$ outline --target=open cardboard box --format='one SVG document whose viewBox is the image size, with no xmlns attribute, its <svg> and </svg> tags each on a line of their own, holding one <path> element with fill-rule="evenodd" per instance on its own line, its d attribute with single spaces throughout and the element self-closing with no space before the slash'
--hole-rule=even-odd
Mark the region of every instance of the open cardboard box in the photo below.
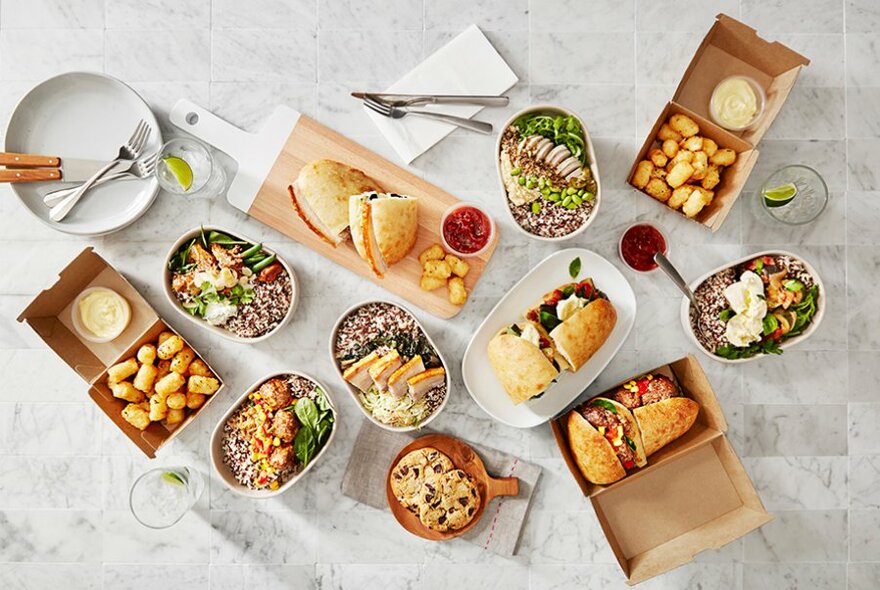
<svg viewBox="0 0 880 590">
<path fill-rule="evenodd" d="M 646 158 L 648 151 L 659 144 L 655 139 L 660 126 L 673 114 L 683 113 L 694 119 L 700 127 L 700 135 L 711 138 L 722 148 L 732 148 L 738 152 L 737 162 L 723 171 L 720 185 L 716 187 L 714 201 L 693 219 L 714 231 L 719 229 L 741 191 L 753 167 L 758 155 L 757 145 L 771 126 L 786 100 L 802 68 L 810 63 L 809 59 L 777 42 L 769 42 L 759 37 L 755 30 L 724 14 L 718 14 L 715 23 L 701 43 L 680 82 L 672 99 L 658 119 L 634 161 L 628 177 L 630 183 L 638 163 Z M 729 131 L 710 121 L 709 102 L 713 91 L 719 82 L 732 75 L 743 75 L 752 78 L 763 88 L 766 96 L 764 113 L 753 127 L 740 131 Z"/>
<path fill-rule="evenodd" d="M 114 397 L 107 384 L 106 370 L 109 366 L 133 356 L 142 344 L 155 341 L 161 331 L 177 332 L 160 318 L 149 304 L 128 281 L 89 246 L 59 273 L 59 280 L 51 287 L 39 294 L 17 318 L 19 322 L 26 322 L 89 386 L 89 395 L 106 415 L 149 457 L 154 457 L 157 450 L 180 433 L 222 390 L 224 385 L 216 371 L 208 366 L 220 382 L 220 389 L 207 397 L 205 403 L 196 411 L 188 410 L 185 420 L 171 429 L 160 422 L 153 422 L 143 432 L 135 428 L 122 419 L 121 412 L 128 402 Z M 120 336 L 108 343 L 93 343 L 81 338 L 72 323 L 71 314 L 74 301 L 83 290 L 94 286 L 102 286 L 114 290 L 127 300 L 131 309 L 131 322 Z M 205 359 L 194 349 L 198 358 Z"/>
<path fill-rule="evenodd" d="M 589 497 L 608 541 L 629 583 L 636 584 L 691 561 L 698 552 L 722 546 L 769 522 L 773 518 L 765 509 L 749 477 L 725 435 L 727 424 L 709 381 L 696 358 L 688 356 L 644 373 L 663 374 L 676 381 L 684 395 L 698 402 L 701 407 L 695 423 L 687 433 L 650 456 L 646 467 L 632 471 L 622 480 L 606 486 L 592 484 L 582 476 L 570 452 L 565 425 L 567 411 L 551 423 L 552 431 L 568 467 L 585 495 Z M 611 390 L 630 380 L 626 379 Z"/>
</svg>

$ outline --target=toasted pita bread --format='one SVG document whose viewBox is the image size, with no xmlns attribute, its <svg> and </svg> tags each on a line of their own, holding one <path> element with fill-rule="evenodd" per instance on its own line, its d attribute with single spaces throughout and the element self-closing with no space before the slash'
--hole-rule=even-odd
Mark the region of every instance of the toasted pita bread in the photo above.
<svg viewBox="0 0 880 590">
<path fill-rule="evenodd" d="M 607 299 L 595 299 L 552 330 L 550 336 L 556 348 L 565 359 L 574 371 L 578 370 L 599 350 L 613 330 L 617 319 L 616 309 Z"/>
<path fill-rule="evenodd" d="M 693 425 L 699 412 L 699 403 L 687 397 L 674 397 L 636 408 L 633 413 L 640 431 L 645 454 L 649 456 L 663 447 L 686 433 Z"/>
<path fill-rule="evenodd" d="M 349 225 L 349 196 L 382 189 L 379 184 L 361 171 L 336 161 L 328 160 L 317 160 L 308 163 L 302 168 L 296 180 L 288 188 L 292 203 L 297 214 L 310 230 L 334 247 L 343 241 L 343 233 Z"/>
<path fill-rule="evenodd" d="M 416 198 L 397 195 L 389 195 L 372 192 L 353 196 L 349 200 L 349 215 L 351 222 L 352 240 L 359 255 L 369 263 L 374 273 L 381 278 L 389 266 L 403 259 L 415 244 L 418 227 L 418 203 Z"/>
<path fill-rule="evenodd" d="M 595 484 L 606 485 L 613 483 L 625 477 L 626 472 L 608 440 L 603 437 L 578 411 L 570 411 L 566 425 L 569 445 L 575 462 L 584 478 Z"/>
<path fill-rule="evenodd" d="M 559 374 L 558 370 L 539 348 L 521 337 L 507 333 L 505 329 L 492 338 L 488 345 L 488 357 L 493 371 L 514 404 L 519 404 L 543 392 Z"/>
</svg>

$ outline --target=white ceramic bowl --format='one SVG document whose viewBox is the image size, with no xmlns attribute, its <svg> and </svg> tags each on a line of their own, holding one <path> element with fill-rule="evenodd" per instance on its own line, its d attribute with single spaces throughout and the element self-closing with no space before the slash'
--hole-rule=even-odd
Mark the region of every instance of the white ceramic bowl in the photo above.
<svg viewBox="0 0 880 590">
<path fill-rule="evenodd" d="M 820 277 L 813 267 L 801 257 L 785 250 L 765 250 L 741 258 L 733 262 L 719 267 L 705 274 L 690 284 L 690 288 L 695 291 L 697 287 L 714 274 L 728 268 L 734 267 L 760 256 L 768 255 L 772 256 L 777 255 L 788 256 L 802 263 L 814 280 L 819 289 L 819 296 L 816 313 L 811 323 L 801 334 L 783 342 L 779 347 L 784 350 L 805 340 L 811 336 L 819 326 L 824 316 L 826 304 L 826 292 Z M 746 363 L 768 355 L 760 353 L 748 358 L 738 359 L 727 359 L 714 354 L 705 348 L 696 337 L 690 324 L 690 302 L 686 297 L 682 297 L 680 312 L 680 320 L 685 331 L 693 343 L 706 355 L 719 362 L 729 364 Z"/>
<path fill-rule="evenodd" d="M 222 481 L 234 492 L 240 495 L 253 498 L 269 498 L 283 493 L 301 479 L 321 458 L 333 441 L 339 427 L 338 412 L 336 404 L 329 389 L 321 382 L 307 374 L 293 370 L 270 373 L 258 380 L 243 393 L 219 420 L 212 433 L 210 445 L 211 460 L 215 471 Z M 254 391 L 271 378 L 284 376 L 295 375 L 310 380 L 322 389 L 330 405 L 334 420 L 330 434 L 323 446 L 305 468 L 274 490 L 253 490 L 239 483 L 223 462 L 222 442 L 224 434 L 223 429 L 225 423 L 230 417 L 247 399 L 248 395 Z"/>
<path fill-rule="evenodd" d="M 174 308 L 188 320 L 222 337 L 235 342 L 246 343 L 256 343 L 267 339 L 284 327 L 292 318 L 298 305 L 299 295 L 298 279 L 290 265 L 274 251 L 264 246 L 263 251 L 269 254 L 276 254 L 276 261 L 282 265 L 290 277 L 292 292 L 291 304 L 285 316 L 277 326 L 265 334 L 254 338 L 247 338 L 241 337 L 228 330 L 210 324 L 201 318 L 194 316 L 185 310 L 173 292 L 171 284 L 172 274 L 168 267 L 168 262 L 184 243 L 199 235 L 201 231 L 217 231 L 254 244 L 259 243 L 237 232 L 216 226 L 203 226 L 189 230 L 178 239 L 171 248 L 165 258 L 163 269 L 163 289 L 167 298 Z"/>
<path fill-rule="evenodd" d="M 450 366 L 446 361 L 441 352 L 421 323 L 411 311 L 402 305 L 386 300 L 367 300 L 352 306 L 345 311 L 336 322 L 331 332 L 329 343 L 329 350 L 331 361 L 341 381 L 354 398 L 359 408 L 368 419 L 379 427 L 392 432 L 407 432 L 423 428 L 436 418 L 443 410 L 451 394 Z M 380 303 L 395 306 L 411 316 L 417 325 L 421 329 L 430 345 L 434 349 L 446 372 L 446 395 L 438 408 L 426 419 L 416 426 L 396 427 L 380 422 L 362 405 L 360 398 L 360 391 L 345 380 L 341 369 L 336 359 L 336 342 L 338 332 L 343 322 L 355 311 L 360 308 L 373 303 Z"/>
<path fill-rule="evenodd" d="M 504 199 L 505 210 L 516 228 L 528 237 L 545 242 L 559 242 L 571 239 L 584 232 L 589 225 L 596 219 L 601 203 L 601 183 L 595 153 L 588 129 L 583 120 L 575 113 L 562 107 L 546 104 L 539 104 L 522 109 L 509 118 L 502 127 L 497 139 L 495 149 L 495 161 L 499 185 Z M 556 115 L 574 116 L 580 124 L 584 133 L 585 143 L 585 148 L 589 162 L 589 167 L 596 184 L 595 200 L 593 210 L 587 221 L 579 228 L 564 236 L 556 237 L 544 237 L 528 232 L 515 219 L 511 211 L 507 191 L 504 185 L 500 161 L 501 145 L 501 140 L 504 133 L 516 119 L 526 114 L 530 114 L 536 112 L 545 112 Z"/>
</svg>

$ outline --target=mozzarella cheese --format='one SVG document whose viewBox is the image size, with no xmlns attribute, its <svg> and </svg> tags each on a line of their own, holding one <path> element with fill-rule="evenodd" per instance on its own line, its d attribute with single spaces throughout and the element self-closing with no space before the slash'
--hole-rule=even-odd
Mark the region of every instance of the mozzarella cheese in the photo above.
<svg viewBox="0 0 880 590">
<path fill-rule="evenodd" d="M 564 322 L 578 311 L 585 306 L 586 300 L 579 297 L 575 294 L 572 294 L 569 298 L 561 300 L 557 304 L 557 316 L 559 320 Z"/>
<path fill-rule="evenodd" d="M 763 327 L 763 319 L 767 312 L 767 306 L 764 296 L 764 286 L 760 277 L 752 271 L 746 271 L 741 276 L 739 281 L 728 286 L 724 291 L 724 295 L 736 315 L 727 322 L 725 330 L 725 337 L 733 346 L 744 347 L 760 339 Z"/>
<path fill-rule="evenodd" d="M 531 324 L 529 323 L 522 329 L 521 338 L 529 342 L 535 346 L 540 348 L 540 335 L 536 328 Z"/>
</svg>

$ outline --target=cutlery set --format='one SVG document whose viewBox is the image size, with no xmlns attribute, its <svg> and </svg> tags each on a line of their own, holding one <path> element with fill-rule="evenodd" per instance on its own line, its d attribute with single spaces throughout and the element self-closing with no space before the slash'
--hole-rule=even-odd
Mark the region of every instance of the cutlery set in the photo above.
<svg viewBox="0 0 880 590">
<path fill-rule="evenodd" d="M 406 94 L 354 92 L 350 94 L 355 98 L 361 99 L 366 107 L 383 116 L 393 119 L 400 119 L 408 115 L 413 115 L 443 122 L 484 134 L 491 134 L 493 130 L 492 124 L 484 121 L 473 120 L 435 111 L 413 108 L 432 105 L 462 105 L 496 107 L 503 107 L 509 105 L 509 98 L 505 96 L 461 95 L 412 95 Z"/>
<path fill-rule="evenodd" d="M 147 178 L 155 171 L 158 154 L 143 155 L 144 150 L 153 129 L 145 120 L 140 120 L 128 140 L 120 147 L 116 158 L 109 162 L 52 156 L 5 152 L 0 155 L 0 182 L 23 183 L 42 181 L 80 182 L 80 185 L 51 191 L 43 196 L 43 203 L 50 208 L 49 217 L 52 221 L 61 222 L 90 189 L 112 181 Z"/>
</svg>

